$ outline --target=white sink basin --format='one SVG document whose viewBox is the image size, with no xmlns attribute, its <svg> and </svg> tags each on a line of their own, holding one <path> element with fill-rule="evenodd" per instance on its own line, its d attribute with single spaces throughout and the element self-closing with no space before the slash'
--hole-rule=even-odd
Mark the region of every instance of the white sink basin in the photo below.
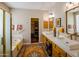
<svg viewBox="0 0 79 59">
<path fill-rule="evenodd" d="M 69 47 L 70 50 L 79 50 L 79 42 L 74 40 L 71 40 L 67 38 L 61 37 L 63 38 L 58 37 L 58 38 L 65 46 Z"/>
<path fill-rule="evenodd" d="M 79 50 L 79 42 L 78 42 L 74 40 L 67 40 L 69 39 L 66 40 L 65 38 L 64 43 L 67 47 L 68 46 L 70 50 Z"/>
</svg>

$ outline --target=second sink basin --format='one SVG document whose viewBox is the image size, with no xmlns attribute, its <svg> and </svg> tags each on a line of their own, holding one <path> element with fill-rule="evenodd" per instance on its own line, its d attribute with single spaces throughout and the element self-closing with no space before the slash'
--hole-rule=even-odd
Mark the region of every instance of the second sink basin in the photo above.
<svg viewBox="0 0 79 59">
<path fill-rule="evenodd" d="M 79 41 L 73 40 L 67 39 L 69 38 L 62 37 L 58 37 L 58 38 L 65 46 L 69 47 L 70 50 L 79 50 Z"/>
<path fill-rule="evenodd" d="M 66 39 L 68 40 L 65 39 L 64 44 L 68 46 L 70 50 L 79 50 L 79 42 L 78 42 L 74 40 L 70 40 Z"/>
</svg>

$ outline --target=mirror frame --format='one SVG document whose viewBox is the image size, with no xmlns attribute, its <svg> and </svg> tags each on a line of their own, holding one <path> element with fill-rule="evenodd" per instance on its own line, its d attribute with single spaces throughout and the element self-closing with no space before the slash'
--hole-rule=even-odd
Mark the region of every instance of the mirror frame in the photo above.
<svg viewBox="0 0 79 59">
<path fill-rule="evenodd" d="M 74 30 L 74 34 L 69 33 L 68 32 L 68 28 L 67 23 L 68 25 L 67 20 L 68 20 L 67 17 L 67 13 L 70 11 L 75 9 L 79 7 L 79 6 L 77 6 L 73 8 L 66 11 L 65 14 L 66 18 L 65 16 L 66 22 L 66 33 L 69 34 L 70 34 L 71 40 L 73 35 L 74 37 L 75 35 L 75 39 L 76 41 L 76 36 L 78 36 L 79 38 L 79 35 L 77 35 L 76 30 L 75 28 Z M 74 25 L 76 29 L 76 20 L 74 20 Z"/>
</svg>

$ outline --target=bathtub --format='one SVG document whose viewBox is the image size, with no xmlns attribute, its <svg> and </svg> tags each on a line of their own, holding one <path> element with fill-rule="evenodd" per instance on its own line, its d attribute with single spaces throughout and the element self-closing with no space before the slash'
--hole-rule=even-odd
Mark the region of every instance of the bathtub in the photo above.
<svg viewBox="0 0 79 59">
<path fill-rule="evenodd" d="M 23 45 L 23 36 L 21 35 L 16 35 L 12 36 L 12 56 L 15 57 L 17 56 Z"/>
</svg>

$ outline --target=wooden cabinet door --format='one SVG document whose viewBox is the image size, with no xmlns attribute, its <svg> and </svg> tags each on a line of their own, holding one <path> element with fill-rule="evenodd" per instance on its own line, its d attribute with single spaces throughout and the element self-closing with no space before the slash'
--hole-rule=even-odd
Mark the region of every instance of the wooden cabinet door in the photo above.
<svg viewBox="0 0 79 59">
<path fill-rule="evenodd" d="M 56 45 L 56 50 L 59 51 L 59 57 L 66 57 L 66 53 L 60 48 Z"/>
<path fill-rule="evenodd" d="M 65 50 L 63 50 L 54 43 L 48 39 L 43 35 L 42 37 L 42 41 L 44 44 L 45 47 L 47 42 L 45 41 L 50 41 L 48 42 L 52 43 L 52 56 L 55 57 L 66 57 L 68 55 L 63 51 Z M 69 54 L 68 56 L 70 57 Z"/>
<path fill-rule="evenodd" d="M 59 53 L 60 52 L 56 51 L 56 46 L 52 41 L 52 56 L 57 57 Z"/>
<path fill-rule="evenodd" d="M 42 43 L 45 43 L 46 42 L 46 38 L 43 34 L 42 36 L 42 40 L 41 38 Z"/>
<path fill-rule="evenodd" d="M 60 50 L 60 57 L 66 57 L 66 53 L 61 49 Z"/>
<path fill-rule="evenodd" d="M 57 57 L 66 57 L 66 54 L 63 50 L 53 43 L 52 47 L 53 45 L 53 47 L 52 51 L 53 49 L 52 54 L 53 52 L 52 56 Z"/>
<path fill-rule="evenodd" d="M 59 57 L 60 56 L 60 52 L 58 50 L 54 49 L 53 52 L 53 56 L 55 57 Z"/>
<path fill-rule="evenodd" d="M 42 35 L 41 42 L 44 43 L 44 35 Z"/>
<path fill-rule="evenodd" d="M 43 44 L 43 48 L 47 47 L 46 46 L 46 37 L 43 35 L 42 34 L 42 39 L 41 40 Z"/>
</svg>

